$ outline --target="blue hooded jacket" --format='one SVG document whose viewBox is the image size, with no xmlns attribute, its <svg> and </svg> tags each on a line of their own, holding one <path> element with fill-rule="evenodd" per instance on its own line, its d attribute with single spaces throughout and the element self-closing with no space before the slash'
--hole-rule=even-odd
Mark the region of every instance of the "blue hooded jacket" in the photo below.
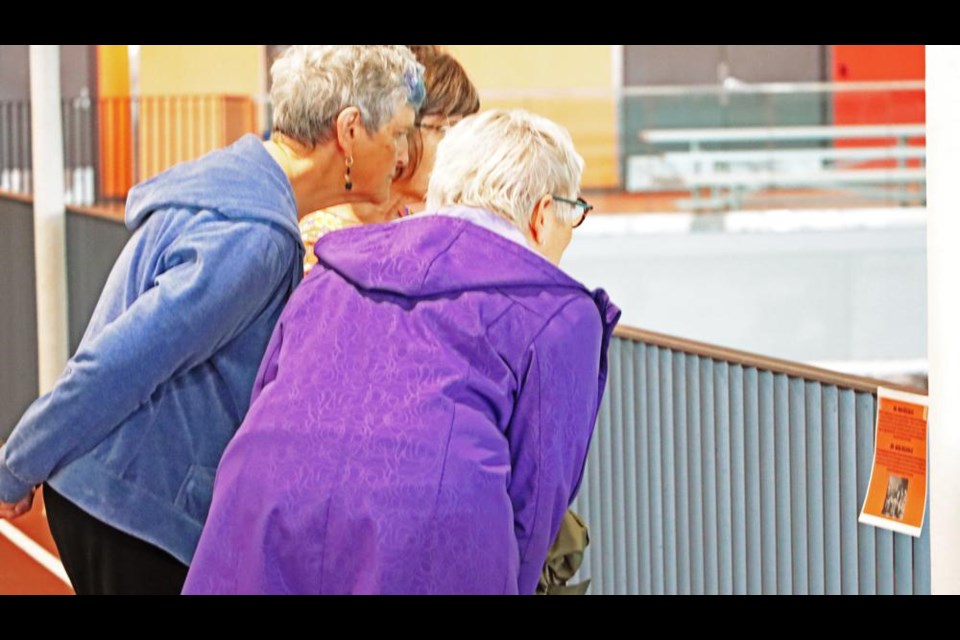
<svg viewBox="0 0 960 640">
<path fill-rule="evenodd" d="M 255 136 L 248 135 L 226 148 L 175 167 L 131 189 L 126 205 L 126 224 L 134 233 L 114 265 L 81 343 L 54 388 L 31 405 L 0 451 L 0 501 L 15 502 L 44 481 L 95 518 L 163 549 L 189 565 L 209 508 L 215 471 L 222 452 L 246 413 L 255 376 L 273 328 L 287 299 L 302 277 L 303 248 L 297 224 L 297 208 L 292 187 L 283 171 Z"/>
</svg>

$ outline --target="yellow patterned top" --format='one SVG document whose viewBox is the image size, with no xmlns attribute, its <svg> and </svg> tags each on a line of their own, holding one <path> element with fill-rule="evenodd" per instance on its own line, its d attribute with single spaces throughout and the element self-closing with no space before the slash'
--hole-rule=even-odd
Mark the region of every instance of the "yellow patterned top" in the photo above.
<svg viewBox="0 0 960 640">
<path fill-rule="evenodd" d="M 319 210 L 304 217 L 299 223 L 302 239 L 306 249 L 304 260 L 304 274 L 308 274 L 317 261 L 313 249 L 318 239 L 330 232 L 357 225 L 351 222 L 324 210 Z"/>
</svg>

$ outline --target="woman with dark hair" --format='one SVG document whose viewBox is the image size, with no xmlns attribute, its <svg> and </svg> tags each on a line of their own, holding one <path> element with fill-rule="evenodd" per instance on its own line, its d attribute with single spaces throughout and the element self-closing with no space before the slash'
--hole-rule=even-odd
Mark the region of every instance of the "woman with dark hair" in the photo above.
<svg viewBox="0 0 960 640">
<path fill-rule="evenodd" d="M 304 265 L 307 273 L 316 262 L 313 247 L 317 240 L 328 232 L 357 225 L 390 221 L 409 214 L 410 208 L 422 204 L 425 199 L 429 178 L 433 168 L 437 145 L 449 128 L 467 116 L 478 112 L 480 107 L 479 94 L 459 62 L 451 55 L 436 45 L 413 45 L 409 47 L 424 68 L 425 100 L 415 120 L 415 127 L 408 137 L 409 161 L 398 174 L 392 186 L 389 200 L 378 204 L 358 203 L 335 206 L 310 214 L 301 220 L 300 227 L 306 250 Z"/>
</svg>

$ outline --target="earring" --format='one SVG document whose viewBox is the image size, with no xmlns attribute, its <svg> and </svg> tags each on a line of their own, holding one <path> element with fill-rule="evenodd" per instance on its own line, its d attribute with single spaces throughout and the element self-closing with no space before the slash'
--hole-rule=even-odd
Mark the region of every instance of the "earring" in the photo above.
<svg viewBox="0 0 960 640">
<path fill-rule="evenodd" d="M 349 192 L 352 188 L 353 184 L 351 178 L 351 168 L 353 165 L 353 160 L 352 156 L 348 156 L 345 160 L 346 171 L 345 174 L 345 189 Z"/>
</svg>

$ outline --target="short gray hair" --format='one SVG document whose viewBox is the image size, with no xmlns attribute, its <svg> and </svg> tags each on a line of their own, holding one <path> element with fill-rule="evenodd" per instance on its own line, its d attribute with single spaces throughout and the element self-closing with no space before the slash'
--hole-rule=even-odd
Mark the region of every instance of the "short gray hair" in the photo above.
<svg viewBox="0 0 960 640">
<path fill-rule="evenodd" d="M 529 216 L 538 200 L 549 194 L 577 197 L 584 166 L 583 158 L 575 150 L 571 136 L 563 127 L 541 116 L 519 109 L 496 109 L 467 117 L 449 130 L 438 146 L 434 169 L 429 182 L 426 207 L 431 211 L 458 204 L 486 209 L 502 216 L 524 231 L 529 223 Z M 558 217 L 572 223 L 575 207 L 566 205 L 557 207 Z"/>
<path fill-rule="evenodd" d="M 318 144 L 334 138 L 334 119 L 347 107 L 354 106 L 359 109 L 364 127 L 370 132 L 378 131 L 406 101 L 417 110 L 424 99 L 423 67 L 407 47 L 399 45 L 292 45 L 274 62 L 271 69 L 272 85 L 270 95 L 272 106 L 273 129 L 304 144 Z"/>
</svg>

